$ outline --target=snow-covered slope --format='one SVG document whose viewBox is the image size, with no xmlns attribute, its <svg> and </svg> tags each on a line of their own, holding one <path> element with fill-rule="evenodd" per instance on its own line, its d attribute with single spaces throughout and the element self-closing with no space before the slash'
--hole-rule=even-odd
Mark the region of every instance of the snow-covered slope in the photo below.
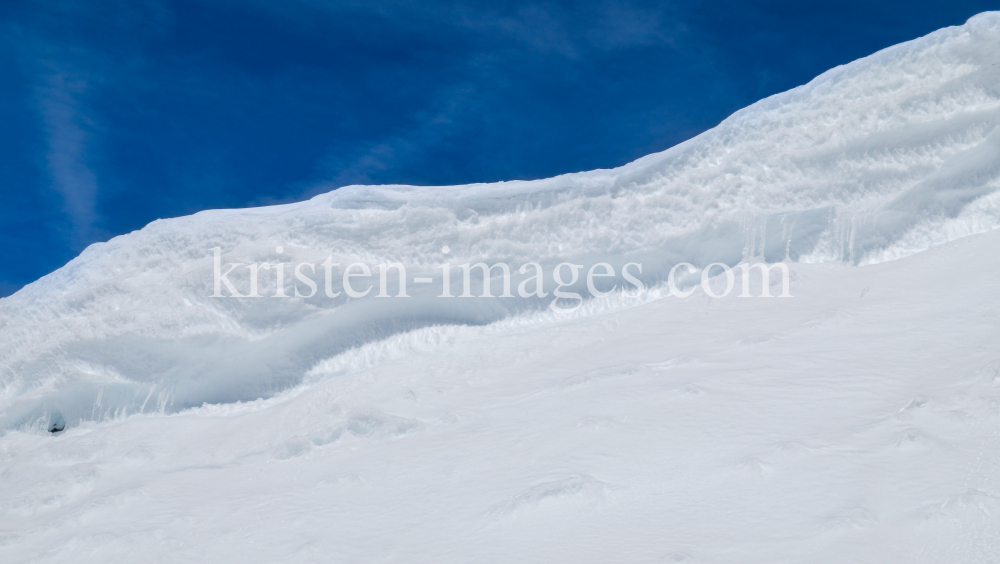
<svg viewBox="0 0 1000 564">
<path fill-rule="evenodd" d="M 994 562 L 1000 559 L 995 451 L 1000 444 L 997 291 L 1000 281 L 1000 101 L 1000 13 L 989 13 L 823 74 L 805 86 L 757 103 L 693 140 L 622 167 L 536 181 L 450 187 L 347 187 L 293 205 L 209 212 L 168 220 L 90 248 L 68 265 L 0 302 L 0 477 L 0 561 L 172 560 L 469 562 L 473 561 Z M 547 311 L 550 299 L 440 299 L 442 262 L 537 263 L 548 273 L 560 262 L 612 264 L 640 263 L 649 293 L 594 299 L 569 316 Z M 250 298 L 213 298 L 215 247 L 222 262 L 286 264 L 284 288 L 292 296 L 296 263 L 398 263 L 436 283 L 410 287 L 411 298 Z M 785 260 L 791 267 L 794 299 L 667 297 L 662 285 L 673 265 Z M 279 293 L 271 272 L 259 280 L 262 296 Z M 69 428 L 55 437 L 46 432 L 54 422 Z"/>
<path fill-rule="evenodd" d="M 1000 259 L 1000 231 L 966 238 L 902 260 L 860 267 L 794 264 L 795 299 L 709 299 L 699 291 L 689 299 L 665 299 L 617 312 L 567 318 L 525 318 L 482 327 L 428 327 L 359 349 L 341 364 L 356 371 L 318 380 L 267 400 L 200 407 L 170 416 L 142 415 L 105 423 L 86 422 L 55 437 L 19 432 L 0 437 L 0 560 L 6 563 L 208 562 L 603 563 L 993 563 L 1000 560 Z"/>
<path fill-rule="evenodd" d="M 438 188 L 398 187 L 345 187 L 303 203 L 246 210 L 213 211 L 154 223 L 139 231 L 90 248 L 64 268 L 0 302 L 0 430 L 48 424 L 48 413 L 59 409 L 70 424 L 126 411 L 174 411 L 204 403 L 264 398 L 298 384 L 310 368 L 351 348 L 407 330 L 442 323 L 482 324 L 548 305 L 544 300 L 434 300 L 428 291 L 408 300 L 338 299 L 212 299 L 212 249 L 219 246 L 226 262 L 320 262 L 332 255 L 337 263 L 400 261 L 412 273 L 434 274 L 442 262 L 506 261 L 515 266 L 535 260 L 548 270 L 559 262 L 642 262 L 644 282 L 657 285 L 673 265 L 684 260 L 701 267 L 717 260 L 731 265 L 752 256 L 774 261 L 872 263 L 905 256 L 965 235 L 992 230 L 1000 219 L 1000 13 L 986 13 L 960 27 L 948 28 L 823 74 L 809 84 L 750 106 L 698 138 L 617 169 L 567 175 L 547 180 Z M 274 279 L 266 276 L 260 284 L 273 295 Z"/>
</svg>

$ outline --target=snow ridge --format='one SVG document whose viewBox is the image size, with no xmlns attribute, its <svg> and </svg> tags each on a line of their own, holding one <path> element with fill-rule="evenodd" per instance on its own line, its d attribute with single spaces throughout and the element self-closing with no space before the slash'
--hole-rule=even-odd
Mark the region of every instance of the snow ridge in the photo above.
<svg viewBox="0 0 1000 564">
<path fill-rule="evenodd" d="M 546 307 L 541 301 L 457 300 L 446 303 L 426 295 L 407 300 L 290 299 L 286 300 L 212 299 L 212 248 L 221 247 L 228 262 L 320 262 L 332 255 L 339 263 L 400 261 L 411 272 L 432 272 L 443 262 L 537 262 L 549 268 L 560 262 L 643 263 L 642 281 L 654 287 L 677 262 L 734 264 L 754 257 L 769 261 L 872 263 L 897 259 L 1000 225 L 1000 12 L 991 12 L 824 73 L 808 84 L 742 109 L 712 130 L 668 150 L 615 169 L 570 174 L 544 180 L 447 187 L 355 186 L 338 189 L 301 203 L 243 210 L 217 210 L 153 223 L 141 230 L 89 248 L 65 267 L 0 302 L 0 429 L 46 427 L 58 414 L 69 424 L 143 411 L 172 412 L 198 405 L 265 398 L 299 384 L 310 370 L 345 352 L 408 331 L 435 325 L 480 325 Z"/>
</svg>

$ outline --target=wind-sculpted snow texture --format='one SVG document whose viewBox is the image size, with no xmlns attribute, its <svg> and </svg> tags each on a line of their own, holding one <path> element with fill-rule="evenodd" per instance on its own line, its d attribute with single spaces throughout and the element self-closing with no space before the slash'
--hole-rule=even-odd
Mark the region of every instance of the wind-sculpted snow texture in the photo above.
<svg viewBox="0 0 1000 564">
<path fill-rule="evenodd" d="M 392 562 L 438 564 L 496 563 L 929 564 L 1000 563 L 1000 323 L 1000 230 L 966 238 L 896 261 L 873 265 L 790 264 L 796 287 L 795 299 L 709 299 L 699 290 L 688 299 L 659 299 L 630 308 L 573 316 L 522 315 L 484 326 L 438 326 L 393 335 L 316 365 L 304 384 L 266 400 L 201 406 L 167 416 L 151 413 L 101 422 L 88 421 L 55 435 L 16 431 L 0 436 L 0 563 L 319 563 Z"/>
<path fill-rule="evenodd" d="M 654 288 L 677 262 L 735 264 L 744 260 L 834 262 L 860 265 L 897 259 L 1000 225 L 1000 13 L 990 13 L 827 72 L 804 86 L 764 100 L 731 116 L 716 128 L 678 146 L 616 169 L 571 174 L 545 180 L 448 187 L 345 187 L 301 203 L 252 209 L 212 211 L 153 223 L 139 231 L 91 247 L 65 267 L 0 302 L 0 430 L 44 428 L 62 419 L 69 425 L 137 412 L 173 412 L 201 404 L 265 398 L 303 382 L 310 370 L 364 344 L 429 325 L 479 325 L 543 310 L 548 301 L 513 299 L 437 299 L 428 291 L 403 298 L 328 299 L 212 298 L 212 249 L 220 246 L 226 262 L 319 263 L 331 255 L 338 264 L 400 262 L 413 274 L 434 276 L 442 262 L 539 263 L 548 270 L 560 262 L 642 263 L 642 281 Z M 263 276 L 261 294 L 274 294 L 273 278 Z M 637 302 L 618 295 L 606 307 Z M 582 314 L 605 306 L 589 304 Z"/>
</svg>

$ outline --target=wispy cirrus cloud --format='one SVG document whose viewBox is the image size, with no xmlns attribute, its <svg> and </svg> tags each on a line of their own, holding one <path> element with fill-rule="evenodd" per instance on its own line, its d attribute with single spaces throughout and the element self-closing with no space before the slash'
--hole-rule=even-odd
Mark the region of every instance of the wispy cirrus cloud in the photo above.
<svg viewBox="0 0 1000 564">
<path fill-rule="evenodd" d="M 548 3 L 519 5 L 504 12 L 473 4 L 457 12 L 460 16 L 454 23 L 477 33 L 484 33 L 507 38 L 540 52 L 556 53 L 574 60 L 589 53 L 614 51 L 658 44 L 673 44 L 686 30 L 681 26 L 665 6 L 643 7 L 627 2 L 585 4 L 574 8 Z"/>
<path fill-rule="evenodd" d="M 423 104 L 423 109 L 392 125 L 392 131 L 328 147 L 328 154 L 315 162 L 322 181 L 284 199 L 256 198 L 255 203 L 278 201 L 311 195 L 343 185 L 409 181 L 407 172 L 452 150 L 451 143 L 466 134 L 491 127 L 510 128 L 510 123 L 498 123 L 495 108 L 505 109 L 510 93 L 535 105 L 530 109 L 544 115 L 545 97 L 531 94 L 553 88 L 555 75 L 585 74 L 602 61 L 628 56 L 629 50 L 660 46 L 670 50 L 692 39 L 673 5 L 625 1 L 581 3 L 571 6 L 553 2 L 513 2 L 486 4 L 471 2 L 417 2 L 410 0 L 290 0 L 286 2 L 248 0 L 242 5 L 250 5 L 300 34 L 323 36 L 332 32 L 320 22 L 359 21 L 390 38 L 401 36 L 424 39 L 387 47 L 377 43 L 377 48 L 412 54 L 411 47 L 420 53 L 409 60 L 423 64 L 430 59 L 439 63 L 427 65 L 429 77 L 407 76 L 408 89 L 434 93 L 416 97 L 413 104 Z M 436 53 L 439 44 L 429 38 L 450 42 L 463 48 Z M 530 126 L 521 124 L 522 134 L 535 135 Z M 234 0 L 212 0 L 224 6 L 235 6 Z M 355 42 L 372 41 L 366 37 Z"/>
<path fill-rule="evenodd" d="M 48 208 L 61 210 L 64 219 L 45 223 L 45 227 L 64 247 L 77 251 L 96 241 L 105 239 L 108 234 L 101 226 L 102 218 L 100 214 L 101 184 L 94 162 L 102 157 L 103 118 L 91 101 L 100 99 L 108 83 L 129 81 L 135 68 L 143 62 L 136 47 L 146 38 L 162 35 L 170 22 L 170 12 L 161 0 L 97 0 L 89 3 L 72 0 L 54 0 L 41 9 L 19 4 L 0 28 L 0 40 L 19 63 L 20 68 L 31 85 L 25 104 L 37 113 L 46 151 L 35 160 L 45 169 L 48 186 L 37 186 L 38 197 Z"/>
<path fill-rule="evenodd" d="M 426 153 L 447 140 L 483 110 L 475 103 L 475 87 L 469 84 L 459 84 L 438 92 L 433 106 L 415 115 L 410 126 L 402 133 L 372 142 L 349 154 L 332 153 L 319 164 L 325 173 L 331 175 L 321 186 L 324 190 L 351 184 L 370 184 L 379 182 L 379 173 L 395 168 L 407 166 L 424 157 Z M 312 195 L 323 190 L 313 188 Z"/>
<path fill-rule="evenodd" d="M 82 99 L 88 88 L 87 80 L 64 72 L 56 71 L 46 77 L 43 85 L 36 89 L 36 96 L 45 128 L 47 147 L 46 162 L 52 188 L 61 197 L 63 210 L 70 221 L 70 243 L 73 247 L 82 248 L 95 240 L 98 219 L 97 204 L 99 192 L 98 180 L 89 163 L 89 152 L 95 124 Z"/>
<path fill-rule="evenodd" d="M 658 44 L 672 44 L 688 32 L 678 8 L 668 3 L 620 1 L 606 2 L 585 2 L 569 6 L 554 2 L 513 2 L 491 3 L 459 1 L 441 2 L 405 0 L 292 0 L 285 2 L 274 2 L 270 0 L 246 0 L 245 2 L 299 24 L 306 31 L 318 15 L 342 17 L 365 14 L 395 22 L 405 21 L 414 29 L 434 28 L 467 33 L 486 40 L 505 42 L 541 53 L 551 53 L 575 60 L 589 52 L 611 51 Z M 214 0 L 226 4 L 234 0 Z"/>
<path fill-rule="evenodd" d="M 264 196 L 254 198 L 248 201 L 248 205 L 272 205 L 296 202 L 349 185 L 363 185 L 382 184 L 386 175 L 392 176 L 393 171 L 405 169 L 426 158 L 427 154 L 456 134 L 467 120 L 483 111 L 475 102 L 475 87 L 467 84 L 445 89 L 437 93 L 436 100 L 432 108 L 412 116 L 412 123 L 399 133 L 350 147 L 330 148 L 326 156 L 322 157 L 317 164 L 321 177 L 297 183 L 291 192 L 282 197 Z"/>
</svg>

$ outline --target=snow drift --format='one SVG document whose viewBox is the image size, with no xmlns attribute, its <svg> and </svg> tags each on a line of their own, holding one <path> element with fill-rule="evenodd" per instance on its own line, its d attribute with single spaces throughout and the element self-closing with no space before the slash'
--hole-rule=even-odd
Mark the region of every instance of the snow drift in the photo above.
<svg viewBox="0 0 1000 564">
<path fill-rule="evenodd" d="M 571 174 L 545 180 L 448 187 L 348 186 L 301 203 L 253 209 L 212 211 L 153 223 L 141 230 L 89 248 L 65 267 L 0 302 L 0 429 L 39 429 L 138 412 L 172 412 L 203 404 L 266 398 L 301 383 L 311 369 L 333 363 L 346 351 L 429 325 L 484 324 L 545 308 L 546 303 L 488 299 L 440 301 L 427 294 L 408 299 L 212 299 L 212 249 L 220 246 L 229 261 L 320 262 L 332 255 L 338 263 L 400 261 L 411 272 L 433 273 L 441 262 L 537 262 L 549 267 L 563 261 L 642 262 L 644 282 L 654 287 L 677 262 L 735 264 L 746 259 L 861 265 L 899 259 L 961 237 L 996 229 L 1000 219 L 1000 13 L 986 13 L 959 27 L 948 28 L 827 72 L 806 85 L 754 104 L 690 141 L 616 169 Z"/>
<path fill-rule="evenodd" d="M 154 413 L 74 426 L 56 435 L 14 431 L 0 437 L 0 560 L 5 563 L 214 562 L 268 563 L 391 562 L 438 564 L 496 563 L 785 564 L 991 564 L 1000 561 L 1000 349 L 1000 260 L 1000 230 L 969 237 L 896 261 L 858 267 L 839 264 L 789 264 L 796 280 L 795 299 L 663 299 L 616 311 L 539 320 L 523 316 L 484 326 L 428 327 L 359 347 L 316 368 L 316 379 L 266 400 L 202 406 L 166 416 Z"/>
</svg>

